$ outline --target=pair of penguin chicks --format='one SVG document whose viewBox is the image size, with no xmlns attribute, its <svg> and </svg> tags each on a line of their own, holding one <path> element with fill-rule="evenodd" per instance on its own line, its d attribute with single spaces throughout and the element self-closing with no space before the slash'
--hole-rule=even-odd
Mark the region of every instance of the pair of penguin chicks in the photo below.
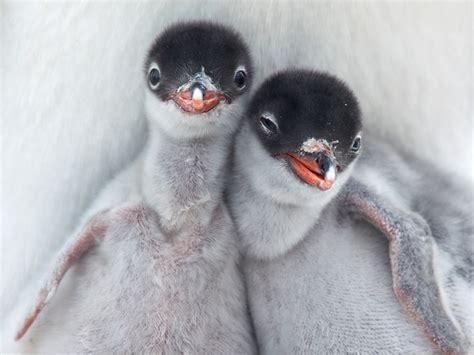
<svg viewBox="0 0 474 355">
<path fill-rule="evenodd" d="M 308 235 L 329 206 L 334 206 L 338 213 L 360 215 L 385 234 L 389 241 L 390 259 L 395 295 L 408 313 L 439 350 L 450 354 L 465 351 L 465 340 L 457 322 L 450 314 L 444 302 L 434 268 L 435 239 L 426 221 L 408 207 L 413 205 L 415 191 L 401 192 L 390 198 L 378 196 L 376 186 L 366 186 L 364 179 L 377 164 L 361 159 L 356 167 L 362 143 L 360 112 L 356 98 L 343 82 L 327 74 L 306 70 L 287 70 L 271 76 L 256 91 L 247 106 L 243 101 L 253 79 L 251 56 L 240 35 L 223 26 L 205 22 L 175 24 L 158 36 L 147 56 L 145 104 L 150 133 L 148 142 L 142 154 L 104 189 L 60 253 L 43 283 L 34 305 L 21 324 L 15 339 L 21 339 L 35 320 L 24 342 L 39 351 L 85 352 L 247 354 L 256 353 L 258 342 L 261 352 L 287 352 L 263 338 L 265 324 L 254 311 L 251 319 L 247 307 L 249 292 L 251 310 L 264 305 L 252 304 L 260 286 L 249 283 L 246 292 L 240 267 L 240 251 L 249 259 L 268 260 L 282 258 Z M 405 188 L 416 180 L 404 161 L 393 151 L 381 145 L 371 153 L 372 160 L 379 154 L 382 169 L 391 179 L 391 191 Z M 318 315 L 308 311 L 308 319 L 318 320 Z"/>
</svg>

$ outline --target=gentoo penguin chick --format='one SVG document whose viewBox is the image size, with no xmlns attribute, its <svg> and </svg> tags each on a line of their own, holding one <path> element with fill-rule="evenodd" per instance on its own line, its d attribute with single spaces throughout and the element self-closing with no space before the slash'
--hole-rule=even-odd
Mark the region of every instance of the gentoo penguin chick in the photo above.
<svg viewBox="0 0 474 355">
<path fill-rule="evenodd" d="M 362 147 L 361 116 L 357 100 L 347 86 L 332 76 L 312 71 L 292 70 L 276 74 L 264 82 L 254 95 L 247 110 L 244 124 L 237 137 L 233 169 L 228 196 L 232 215 L 235 220 L 246 258 L 244 266 L 250 305 L 260 349 L 265 353 L 304 353 L 391 352 L 414 353 L 430 351 L 432 347 L 419 329 L 444 353 L 456 353 L 464 350 L 465 342 L 462 330 L 469 318 L 457 297 L 453 279 L 469 289 L 471 278 L 460 276 L 455 269 L 472 270 L 472 255 L 462 248 L 473 235 L 466 208 L 464 225 L 430 231 L 426 220 L 433 220 L 421 206 L 424 201 L 446 207 L 444 215 L 436 216 L 438 225 L 443 226 L 443 216 L 460 216 L 456 208 L 443 200 L 441 204 L 428 196 L 420 178 L 421 163 L 411 167 L 409 160 L 387 145 L 364 136 L 365 158 L 358 159 Z M 365 234 L 378 234 L 374 228 L 354 219 L 353 215 L 362 217 L 386 236 L 388 241 L 366 238 Z M 462 326 L 453 318 L 446 302 L 451 300 L 451 307 L 458 312 Z M 449 265 L 444 280 L 436 266 Z M 388 257 L 390 261 L 394 292 L 390 290 Z M 448 189 L 449 184 L 440 185 L 440 190 Z M 445 299 L 444 291 L 450 294 L 449 300 Z M 437 253 L 446 260 L 435 259 Z M 363 235 L 348 237 L 350 233 Z M 401 312 L 400 303 L 407 313 Z"/>
<path fill-rule="evenodd" d="M 251 82 L 251 59 L 246 45 L 238 34 L 223 26 L 205 22 L 175 24 L 163 32 L 152 45 L 145 63 L 145 105 L 149 126 L 149 140 L 143 153 L 131 166 L 108 186 L 98 201 L 87 214 L 87 221 L 68 241 L 54 262 L 32 308 L 23 321 L 16 336 L 18 340 L 31 328 L 24 340 L 37 352 L 59 352 L 228 354 L 255 353 L 242 278 L 237 267 L 238 255 L 235 230 L 222 198 L 224 168 L 227 162 L 233 134 L 238 126 L 243 97 Z"/>
</svg>

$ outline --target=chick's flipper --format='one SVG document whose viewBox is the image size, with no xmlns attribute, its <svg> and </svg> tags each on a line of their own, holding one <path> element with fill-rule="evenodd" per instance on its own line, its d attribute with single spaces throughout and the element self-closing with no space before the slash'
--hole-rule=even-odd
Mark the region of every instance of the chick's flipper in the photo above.
<svg viewBox="0 0 474 355">
<path fill-rule="evenodd" d="M 450 315 L 448 307 L 443 298 L 440 282 L 435 271 L 436 255 L 436 244 L 429 227 L 425 220 L 418 214 L 401 210 L 372 192 L 363 184 L 351 178 L 347 184 L 343 196 L 345 206 L 365 219 L 381 231 L 389 241 L 389 251 L 394 291 L 398 300 L 410 316 L 429 339 L 442 352 L 446 354 L 460 354 L 466 351 L 466 338 L 456 322 Z"/>
</svg>

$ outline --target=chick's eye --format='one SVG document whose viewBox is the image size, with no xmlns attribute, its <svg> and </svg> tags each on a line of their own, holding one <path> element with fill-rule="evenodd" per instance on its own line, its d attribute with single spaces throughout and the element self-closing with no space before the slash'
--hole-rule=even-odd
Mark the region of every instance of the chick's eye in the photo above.
<svg viewBox="0 0 474 355">
<path fill-rule="evenodd" d="M 272 133 L 276 133 L 278 129 L 278 127 L 274 121 L 268 116 L 264 115 L 263 114 L 260 118 L 260 123 L 265 133 L 269 134 Z"/>
<path fill-rule="evenodd" d="M 361 139 L 360 137 L 356 137 L 353 142 L 351 147 L 351 151 L 355 153 L 359 151 L 361 144 Z"/>
<path fill-rule="evenodd" d="M 246 75 L 245 71 L 241 70 L 239 70 L 235 73 L 234 78 L 234 82 L 239 89 L 241 89 L 245 88 L 246 84 Z"/>
<path fill-rule="evenodd" d="M 149 72 L 149 83 L 151 87 L 153 90 L 157 88 L 160 82 L 161 76 L 159 70 L 156 68 L 152 68 Z"/>
</svg>

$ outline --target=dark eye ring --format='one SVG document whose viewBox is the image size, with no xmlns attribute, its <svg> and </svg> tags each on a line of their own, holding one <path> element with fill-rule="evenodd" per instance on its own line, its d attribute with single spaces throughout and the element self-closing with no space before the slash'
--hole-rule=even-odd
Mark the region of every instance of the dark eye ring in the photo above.
<svg viewBox="0 0 474 355">
<path fill-rule="evenodd" d="M 359 136 L 357 136 L 354 140 L 351 147 L 351 151 L 354 153 L 356 153 L 360 150 L 361 142 L 361 137 Z"/>
<path fill-rule="evenodd" d="M 160 83 L 161 79 L 161 75 L 158 67 L 156 64 L 152 64 L 148 73 L 148 78 L 149 84 L 152 90 L 156 90 L 158 87 Z"/>
<path fill-rule="evenodd" d="M 235 72 L 234 77 L 234 82 L 239 89 L 241 90 L 245 88 L 246 86 L 246 79 L 247 75 L 244 69 L 239 69 Z"/>
<path fill-rule="evenodd" d="M 277 132 L 278 131 L 278 127 L 276 123 L 272 120 L 270 115 L 266 114 L 263 114 L 260 118 L 260 123 L 262 126 L 266 134 L 267 133 L 268 134 L 273 133 L 273 134 Z"/>
</svg>

